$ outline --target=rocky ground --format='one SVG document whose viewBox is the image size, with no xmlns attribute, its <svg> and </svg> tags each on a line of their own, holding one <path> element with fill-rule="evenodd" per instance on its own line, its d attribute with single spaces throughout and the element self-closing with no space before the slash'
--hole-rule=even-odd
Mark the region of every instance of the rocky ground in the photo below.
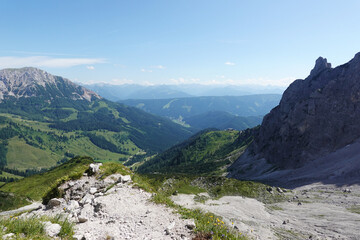
<svg viewBox="0 0 360 240">
<path fill-rule="evenodd" d="M 101 181 L 93 177 L 84 176 L 79 180 L 67 182 L 60 187 L 65 193 L 64 198 L 58 199 L 51 199 L 47 205 L 40 208 L 29 213 L 24 213 L 19 217 L 30 217 L 34 215 L 39 216 L 43 215 L 54 216 L 60 214 L 76 224 L 74 238 L 79 240 L 122 239 L 152 239 L 156 240 L 161 239 L 192 239 L 192 230 L 195 226 L 194 220 L 188 220 L 182 219 L 170 209 L 162 205 L 156 204 L 150 201 L 151 194 L 133 186 L 130 176 L 123 176 L 119 174 L 114 174 Z M 54 224 L 45 227 L 49 235 L 55 237 L 60 232 L 59 225 Z"/>
<path fill-rule="evenodd" d="M 209 195 L 202 193 L 202 197 L 191 195 L 179 194 L 171 197 L 174 202 L 187 208 L 199 208 L 223 217 L 225 223 L 251 238 L 260 240 L 275 239 L 360 239 L 360 233 L 358 228 L 360 223 L 360 185 L 340 186 L 316 183 L 284 191 L 279 188 L 269 188 L 268 191 L 273 194 L 283 194 L 285 201 L 269 204 L 265 204 L 257 200 L 238 196 L 226 196 L 219 199 L 211 199 Z M 123 176 L 119 174 L 114 174 L 102 180 L 97 179 L 93 176 L 84 176 L 79 180 L 67 182 L 59 187 L 65 192 L 62 199 L 55 198 L 50 200 L 46 207 L 38 202 L 16 211 L 33 210 L 19 216 L 26 217 L 46 215 L 51 216 L 61 215 L 76 224 L 74 238 L 83 240 L 102 239 L 190 239 L 194 237 L 192 230 L 195 226 L 194 220 L 185 220 L 165 206 L 156 204 L 150 201 L 151 194 L 134 186 L 130 176 Z M 49 235 L 55 238 L 61 229 L 60 225 L 48 223 L 45 228 Z M 17 211 L 2 212 L 1 215 L 12 215 Z"/>
<path fill-rule="evenodd" d="M 360 219 L 360 186 L 356 185 L 348 187 L 338 187 L 333 185 L 311 184 L 283 193 L 288 200 L 283 202 L 272 204 L 264 204 L 254 199 L 240 197 L 238 196 L 226 196 L 217 200 L 209 199 L 204 202 L 196 202 L 193 195 L 187 195 L 181 194 L 172 197 L 177 204 L 190 208 L 199 208 L 213 213 L 222 216 L 227 224 L 232 225 L 240 231 L 255 239 L 263 240 L 270 239 L 360 239 L 360 233 L 359 229 Z M 275 187 L 272 191 L 277 191 Z"/>
</svg>

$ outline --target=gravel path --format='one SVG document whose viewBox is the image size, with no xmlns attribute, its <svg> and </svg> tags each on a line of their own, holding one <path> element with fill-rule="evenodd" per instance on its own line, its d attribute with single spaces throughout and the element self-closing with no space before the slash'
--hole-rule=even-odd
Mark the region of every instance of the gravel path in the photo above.
<svg viewBox="0 0 360 240">
<path fill-rule="evenodd" d="M 264 204 L 254 199 L 240 197 L 238 196 L 227 196 L 223 197 L 218 200 L 208 200 L 204 203 L 194 202 L 194 195 L 188 195 L 180 194 L 171 198 L 177 203 L 189 208 L 199 208 L 223 217 L 225 222 L 231 226 L 233 222 L 240 231 L 255 239 L 355 239 L 360 239 L 360 188 L 357 184 L 347 188 L 340 188 L 333 185 L 313 184 L 295 189 L 291 192 L 285 193 L 289 201 L 272 204 Z M 350 209 L 355 209 L 356 213 Z"/>
<path fill-rule="evenodd" d="M 83 235 L 87 239 L 104 239 L 107 237 L 114 237 L 114 239 L 191 239 L 191 232 L 185 226 L 187 221 L 183 220 L 177 215 L 172 213 L 171 209 L 149 202 L 150 194 L 141 190 L 132 188 L 130 185 L 122 185 L 113 189 L 112 193 L 106 196 L 101 196 L 96 199 L 96 203 L 102 206 L 101 212 L 95 216 L 90 216 L 93 214 L 91 209 L 84 215 L 89 216 L 89 222 L 78 224 L 76 228 L 76 235 Z M 85 204 L 84 208 L 88 208 Z"/>
<path fill-rule="evenodd" d="M 103 181 L 90 177 L 85 176 L 79 180 L 68 182 L 59 187 L 65 191 L 64 198 L 58 199 L 51 199 L 47 206 L 42 205 L 41 209 L 22 214 L 20 217 L 26 217 L 46 215 L 51 216 L 61 215 L 76 224 L 74 238 L 80 240 L 100 240 L 104 239 L 123 240 L 129 239 L 140 240 L 185 240 L 194 238 L 192 229 L 196 226 L 193 220 L 183 219 L 171 209 L 164 206 L 150 202 L 151 194 L 133 186 L 130 176 L 123 176 L 119 174 L 114 174 Z"/>
<path fill-rule="evenodd" d="M 36 210 L 41 208 L 44 206 L 40 203 L 42 202 L 33 202 L 32 204 L 13 210 L 0 212 L 0 216 L 12 215 L 26 211 Z"/>
</svg>

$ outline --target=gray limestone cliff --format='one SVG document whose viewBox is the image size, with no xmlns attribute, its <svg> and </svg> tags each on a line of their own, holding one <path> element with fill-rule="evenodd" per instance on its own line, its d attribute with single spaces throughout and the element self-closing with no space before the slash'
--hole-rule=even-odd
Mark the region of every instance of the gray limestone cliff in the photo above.
<svg viewBox="0 0 360 240">
<path fill-rule="evenodd" d="M 253 142 L 247 150 L 246 155 L 255 161 L 259 159 L 280 169 L 292 169 L 302 167 L 320 157 L 335 151 L 351 143 L 360 138 L 360 52 L 351 61 L 333 69 L 326 59 L 320 57 L 316 61 L 316 65 L 307 78 L 303 80 L 295 80 L 284 93 L 279 105 L 264 117 L 261 127 Z M 240 167 L 241 159 L 231 167 L 230 171 Z"/>
</svg>

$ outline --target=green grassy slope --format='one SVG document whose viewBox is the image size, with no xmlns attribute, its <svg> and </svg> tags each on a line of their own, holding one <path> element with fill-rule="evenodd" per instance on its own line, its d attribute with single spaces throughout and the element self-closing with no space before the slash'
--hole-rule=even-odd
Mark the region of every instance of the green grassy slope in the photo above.
<svg viewBox="0 0 360 240">
<path fill-rule="evenodd" d="M 194 129 L 185 128 L 169 120 L 146 113 L 138 109 L 100 99 L 91 102 L 83 101 L 71 101 L 67 99 L 57 99 L 49 103 L 45 101 L 40 102 L 38 98 L 27 98 L 29 99 L 8 100 L 0 103 L 0 169 L 3 167 L 20 170 L 47 168 L 54 166 L 77 155 L 86 155 L 100 161 L 124 161 L 133 155 L 146 152 L 151 153 L 159 152 L 189 137 Z"/>
<path fill-rule="evenodd" d="M 241 132 L 235 130 L 227 131 L 206 130 L 197 134 L 184 142 L 173 147 L 143 163 L 137 170 L 142 173 L 156 172 L 163 173 L 178 173 L 195 175 L 199 174 L 212 175 L 221 175 L 225 170 L 224 168 L 235 160 L 252 140 L 255 129 L 249 129 Z"/>
<path fill-rule="evenodd" d="M 62 180 L 68 180 L 73 179 L 80 178 L 85 171 L 93 161 L 90 157 L 77 157 L 47 172 L 40 174 L 35 175 L 25 178 L 15 182 L 5 184 L 4 186 L 0 187 L 0 191 L 7 193 L 12 193 L 18 196 L 26 197 L 30 199 L 39 201 L 44 195 L 53 185 Z"/>
</svg>

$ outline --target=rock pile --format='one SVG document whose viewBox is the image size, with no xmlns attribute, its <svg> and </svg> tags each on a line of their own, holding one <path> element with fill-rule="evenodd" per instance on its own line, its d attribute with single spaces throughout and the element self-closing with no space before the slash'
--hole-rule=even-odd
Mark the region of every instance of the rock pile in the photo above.
<svg viewBox="0 0 360 240">
<path fill-rule="evenodd" d="M 102 180 L 97 180 L 93 174 L 98 171 L 98 167 L 93 165 L 88 172 L 92 176 L 84 176 L 79 180 L 67 182 L 58 188 L 64 193 L 62 198 L 55 198 L 50 200 L 47 205 L 41 209 L 30 213 L 37 215 L 47 215 L 54 216 L 60 214 L 72 222 L 76 223 L 75 233 L 74 238 L 83 240 L 104 239 L 191 239 L 192 231 L 195 227 L 195 222 L 188 220 L 184 220 L 164 206 L 155 204 L 150 201 L 151 194 L 146 192 L 141 189 L 134 187 L 130 175 L 124 176 L 120 174 L 114 174 Z M 54 237 L 58 234 L 56 226 L 52 226 L 48 235 Z"/>
</svg>

